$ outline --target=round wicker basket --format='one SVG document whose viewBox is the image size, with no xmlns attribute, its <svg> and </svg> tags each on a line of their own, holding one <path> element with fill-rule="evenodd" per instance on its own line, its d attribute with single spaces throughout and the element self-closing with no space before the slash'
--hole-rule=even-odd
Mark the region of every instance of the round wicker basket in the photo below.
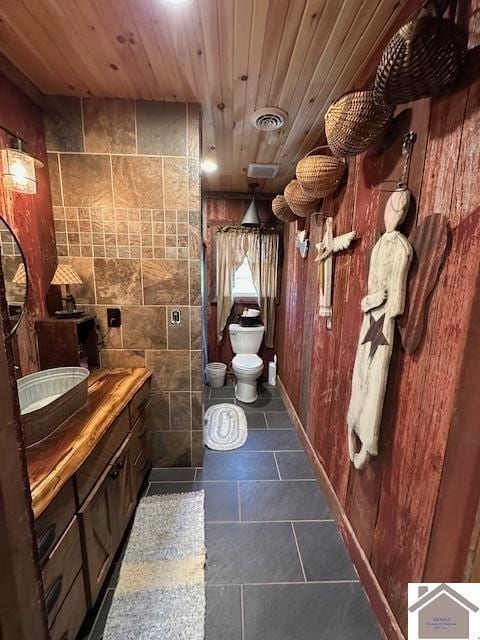
<svg viewBox="0 0 480 640">
<path fill-rule="evenodd" d="M 374 97 L 376 101 L 391 104 L 403 103 L 423 98 L 441 95 L 457 78 L 465 59 L 467 47 L 467 37 L 464 31 L 453 22 L 440 16 L 424 15 L 403 25 L 389 42 L 384 51 L 376 75 L 374 86 Z"/>
<path fill-rule="evenodd" d="M 293 213 L 287 203 L 283 195 L 277 195 L 272 202 L 272 208 L 274 215 L 282 221 L 286 223 L 295 222 L 299 217 Z"/>
<path fill-rule="evenodd" d="M 336 157 L 332 155 L 322 154 L 314 154 L 314 152 L 328 147 L 326 145 L 316 148 L 309 152 L 303 159 L 298 162 L 296 169 L 297 178 L 305 194 L 313 198 L 323 198 L 332 194 L 338 186 L 343 176 L 346 166 L 345 160 Z"/>
<path fill-rule="evenodd" d="M 325 116 L 325 130 L 328 143 L 335 156 L 342 157 L 356 155 L 363 152 L 380 140 L 387 126 L 391 120 L 393 112 L 393 106 L 374 102 L 373 91 L 359 91 L 346 94 L 333 103 L 329 108 Z"/>
<path fill-rule="evenodd" d="M 305 217 L 312 213 L 317 209 L 318 199 L 313 199 L 304 192 L 298 180 L 294 179 L 289 182 L 284 191 L 284 198 L 293 213 L 300 217 Z"/>
</svg>

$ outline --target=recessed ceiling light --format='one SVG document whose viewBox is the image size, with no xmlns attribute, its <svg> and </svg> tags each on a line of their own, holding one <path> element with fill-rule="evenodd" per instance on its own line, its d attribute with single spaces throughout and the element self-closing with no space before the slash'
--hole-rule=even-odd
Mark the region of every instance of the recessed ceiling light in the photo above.
<svg viewBox="0 0 480 640">
<path fill-rule="evenodd" d="M 217 163 L 212 160 L 206 159 L 201 162 L 201 168 L 203 172 L 208 173 L 212 173 L 218 170 L 218 166 Z"/>
</svg>

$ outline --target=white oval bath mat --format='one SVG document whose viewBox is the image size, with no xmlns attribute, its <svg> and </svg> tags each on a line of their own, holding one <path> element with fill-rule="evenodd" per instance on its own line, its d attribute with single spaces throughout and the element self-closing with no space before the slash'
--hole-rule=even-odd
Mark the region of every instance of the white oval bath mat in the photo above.
<svg viewBox="0 0 480 640">
<path fill-rule="evenodd" d="M 248 434 L 246 416 L 244 410 L 240 407 L 233 404 L 225 403 L 214 405 L 208 408 L 205 414 L 205 428 L 204 441 L 206 446 L 214 450 L 232 450 L 240 447 L 246 442 Z"/>
</svg>

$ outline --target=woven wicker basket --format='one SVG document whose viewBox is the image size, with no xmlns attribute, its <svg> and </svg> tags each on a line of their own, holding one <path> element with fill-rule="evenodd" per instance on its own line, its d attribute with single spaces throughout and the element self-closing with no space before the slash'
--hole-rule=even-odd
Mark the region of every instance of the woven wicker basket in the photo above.
<svg viewBox="0 0 480 640">
<path fill-rule="evenodd" d="M 318 199 L 313 199 L 304 192 L 298 180 L 294 179 L 289 182 L 284 191 L 284 198 L 293 213 L 300 217 L 305 217 L 312 213 L 317 209 Z"/>
<path fill-rule="evenodd" d="M 346 165 L 344 160 L 331 155 L 321 154 L 312 155 L 314 152 L 328 147 L 325 145 L 314 149 L 297 164 L 296 171 L 297 178 L 304 192 L 309 196 L 313 198 L 323 198 L 329 196 L 335 191 L 339 184 L 345 171 Z"/>
<path fill-rule="evenodd" d="M 325 116 L 325 130 L 328 143 L 335 156 L 342 157 L 356 155 L 363 152 L 381 139 L 387 126 L 390 122 L 393 112 L 393 107 L 382 103 L 378 105 L 374 100 L 373 91 L 359 91 L 345 94 L 330 106 Z"/>
<path fill-rule="evenodd" d="M 377 70 L 374 86 L 374 97 L 376 101 L 391 104 L 403 103 L 426 97 L 438 96 L 443 93 L 457 78 L 465 59 L 467 43 L 466 33 L 454 23 L 439 16 L 424 15 L 407 23 L 397 32 L 386 46 Z"/>
<path fill-rule="evenodd" d="M 293 213 L 289 207 L 283 195 L 277 195 L 272 202 L 272 208 L 274 215 L 285 223 L 289 223 L 298 220 L 298 216 Z"/>
</svg>

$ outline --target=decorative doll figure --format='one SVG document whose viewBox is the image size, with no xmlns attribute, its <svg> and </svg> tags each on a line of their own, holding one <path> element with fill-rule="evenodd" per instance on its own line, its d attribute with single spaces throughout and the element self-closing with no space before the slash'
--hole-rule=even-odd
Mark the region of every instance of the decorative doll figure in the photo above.
<svg viewBox="0 0 480 640">
<path fill-rule="evenodd" d="M 368 278 L 368 292 L 361 302 L 361 306 L 364 316 L 359 338 L 352 382 L 352 389 L 347 419 L 349 455 L 356 468 L 361 470 L 368 462 L 371 456 L 378 455 L 378 441 L 390 360 L 393 348 L 396 318 L 404 312 L 407 276 L 413 254 L 411 246 L 405 236 L 395 229 L 403 222 L 409 207 L 410 199 L 410 191 L 402 186 L 391 194 L 385 209 L 384 218 L 386 231 L 375 244 L 372 252 Z M 360 451 L 356 451 L 356 435 L 361 443 Z"/>
</svg>

